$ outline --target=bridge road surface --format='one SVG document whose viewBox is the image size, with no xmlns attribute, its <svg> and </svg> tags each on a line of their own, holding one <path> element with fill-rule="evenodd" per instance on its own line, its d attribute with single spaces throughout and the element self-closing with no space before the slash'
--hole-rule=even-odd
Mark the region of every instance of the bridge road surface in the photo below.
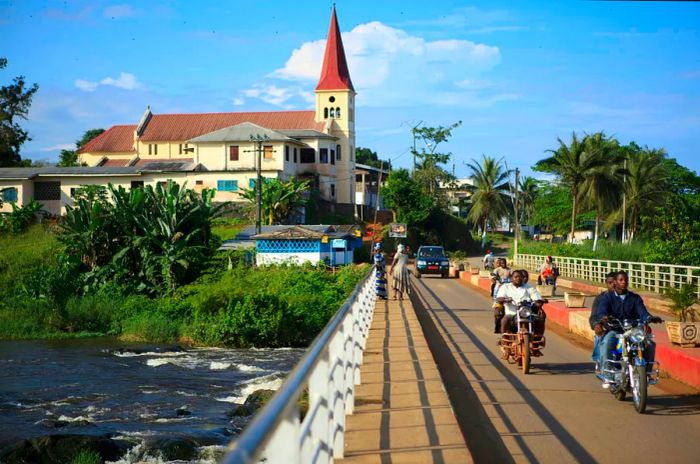
<svg viewBox="0 0 700 464">
<path fill-rule="evenodd" d="M 543 357 L 535 358 L 529 376 L 501 359 L 493 329 L 493 315 L 489 298 L 454 279 L 430 278 L 412 279 L 414 290 L 412 300 L 430 347 L 434 355 L 457 418 L 475 462 L 606 463 L 662 462 L 667 463 L 700 463 L 700 396 L 687 394 L 694 392 L 674 381 L 666 380 L 672 389 L 666 392 L 662 385 L 650 387 L 647 414 L 637 414 L 630 399 L 619 403 L 591 373 L 590 349 L 580 347 L 548 328 L 546 333 L 547 343 Z"/>
</svg>

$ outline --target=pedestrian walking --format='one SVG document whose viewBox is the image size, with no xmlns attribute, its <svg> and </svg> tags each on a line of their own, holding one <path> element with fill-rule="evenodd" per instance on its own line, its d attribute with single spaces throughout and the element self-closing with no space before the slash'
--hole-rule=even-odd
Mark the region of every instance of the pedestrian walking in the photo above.
<svg viewBox="0 0 700 464">
<path fill-rule="evenodd" d="M 393 300 L 403 300 L 403 293 L 408 293 L 410 284 L 409 280 L 408 257 L 405 246 L 401 244 L 399 244 L 390 269 L 390 274 L 392 278 Z"/>
<path fill-rule="evenodd" d="M 386 278 L 386 261 L 382 251 L 381 243 L 376 243 L 374 247 L 374 263 L 375 285 L 376 296 L 380 299 L 387 299 Z"/>
</svg>

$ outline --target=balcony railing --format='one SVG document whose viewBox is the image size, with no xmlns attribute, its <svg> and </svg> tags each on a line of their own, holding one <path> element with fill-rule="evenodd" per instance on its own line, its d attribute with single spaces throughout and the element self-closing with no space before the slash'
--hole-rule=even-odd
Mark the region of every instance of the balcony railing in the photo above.
<svg viewBox="0 0 700 464">
<path fill-rule="evenodd" d="M 365 344 L 372 318 L 376 298 L 372 279 L 369 272 L 320 334 L 316 338 L 290 373 L 281 387 L 266 406 L 258 412 L 221 462 L 228 464 L 264 462 L 269 463 L 327 463 L 343 457 L 345 424 L 345 415 L 353 413 L 355 386 L 360 383 L 360 370 Z M 301 395 L 308 388 L 308 412 L 301 421 L 298 402 Z"/>
<path fill-rule="evenodd" d="M 665 264 L 648 263 L 567 257 L 563 256 L 553 256 L 554 263 L 558 266 L 560 274 L 567 277 L 596 282 L 605 282 L 606 275 L 610 272 L 625 270 L 629 276 L 629 284 L 632 288 L 662 293 L 666 289 L 672 287 L 677 288 L 684 284 L 690 284 L 695 287 L 696 295 L 700 296 L 700 267 L 694 266 L 680 266 Z M 547 256 L 519 254 L 513 258 L 518 266 L 535 270 L 539 269 Z"/>
</svg>

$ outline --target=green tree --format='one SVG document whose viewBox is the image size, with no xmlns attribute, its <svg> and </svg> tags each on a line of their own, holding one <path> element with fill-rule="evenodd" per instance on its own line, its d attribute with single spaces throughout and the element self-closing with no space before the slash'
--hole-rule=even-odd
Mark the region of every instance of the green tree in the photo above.
<svg viewBox="0 0 700 464">
<path fill-rule="evenodd" d="M 537 179 L 527 176 L 520 180 L 520 191 L 519 193 L 520 197 L 519 201 L 521 208 L 521 224 L 527 224 L 531 222 L 534 212 L 535 204 L 539 191 L 539 185 Z"/>
<path fill-rule="evenodd" d="M 27 119 L 33 96 L 38 91 L 38 84 L 27 85 L 24 76 L 14 77 L 12 84 L 0 87 L 0 167 L 21 166 L 22 162 L 20 150 L 24 142 L 31 140 L 27 132 L 23 130 L 17 122 L 17 119 Z M 5 68 L 7 64 L 7 58 L 0 58 L 0 70 Z"/>
<path fill-rule="evenodd" d="M 509 173 L 500 161 L 484 155 L 481 165 L 475 161 L 466 165 L 473 171 L 471 177 L 474 183 L 471 199 L 471 206 L 468 217 L 474 224 L 482 228 L 482 236 L 481 247 L 485 246 L 488 225 L 495 226 L 508 212 L 509 199 L 508 194 L 508 185 Z"/>
<path fill-rule="evenodd" d="M 355 159 L 356 163 L 371 166 L 379 169 L 390 170 L 392 169 L 391 160 L 383 160 L 379 158 L 377 153 L 368 148 L 357 147 L 355 150 Z"/>
<path fill-rule="evenodd" d="M 79 166 L 77 151 L 89 142 L 104 132 L 106 130 L 99 128 L 87 130 L 79 140 L 76 140 L 76 149 L 72 150 L 62 149 L 59 155 L 59 161 L 57 165 L 65 167 L 75 166 Z"/>
<path fill-rule="evenodd" d="M 387 179 L 385 186 L 382 189 L 382 195 L 386 206 L 393 210 L 396 216 L 396 220 L 412 225 L 420 224 L 426 221 L 435 205 L 433 198 L 425 192 L 417 182 L 411 178 L 410 173 L 405 169 L 399 169 L 391 172 Z"/>
<path fill-rule="evenodd" d="M 669 180 L 664 165 L 665 151 L 645 148 L 638 150 L 628 150 L 627 174 L 625 181 L 626 215 L 629 226 L 628 239 L 632 242 L 638 231 L 642 217 L 650 215 L 661 205 L 665 204 L 668 196 L 668 186 Z"/>
<path fill-rule="evenodd" d="M 309 190 L 309 182 L 306 180 L 291 179 L 287 181 L 282 181 L 278 179 L 267 179 L 262 183 L 261 200 L 262 215 L 267 218 L 268 225 L 272 225 L 276 222 L 283 222 L 297 208 L 305 204 L 304 193 Z M 256 201 L 256 193 L 255 189 L 242 189 L 242 197 L 246 199 L 254 205 Z"/>
<path fill-rule="evenodd" d="M 452 135 L 452 131 L 461 125 L 461 120 L 449 126 L 427 127 L 412 128 L 414 138 L 418 139 L 421 143 L 420 149 L 414 148 L 412 152 L 417 161 L 417 165 L 414 174 L 415 179 L 421 184 L 426 192 L 435 197 L 437 196 L 441 186 L 446 184 L 453 180 L 453 176 L 443 167 L 451 159 L 452 153 L 448 152 L 443 153 L 438 151 L 438 147 L 443 143 L 448 141 Z M 438 198 L 438 200 L 444 200 L 444 198 Z"/>
<path fill-rule="evenodd" d="M 596 169 L 606 166 L 610 161 L 598 151 L 592 150 L 586 146 L 586 138 L 591 136 L 585 136 L 583 140 L 579 140 L 574 131 L 570 144 L 568 145 L 558 137 L 559 148 L 547 151 L 553 153 L 551 157 L 538 161 L 533 169 L 556 174 L 561 182 L 568 187 L 572 201 L 570 240 L 574 237 L 576 218 L 579 212 L 579 203 L 581 199 L 581 191 L 582 185 L 592 174 Z M 602 139 L 609 140 L 602 132 L 597 137 Z"/>
<path fill-rule="evenodd" d="M 586 137 L 584 141 L 587 151 L 593 156 L 607 160 L 606 164 L 590 170 L 581 186 L 582 203 L 595 213 L 595 224 L 593 246 L 593 252 L 597 249 L 599 234 L 599 228 L 602 218 L 611 215 L 618 211 L 622 201 L 624 187 L 623 180 L 624 169 L 622 163 L 625 157 L 616 140 L 606 137 L 601 131 Z"/>
</svg>

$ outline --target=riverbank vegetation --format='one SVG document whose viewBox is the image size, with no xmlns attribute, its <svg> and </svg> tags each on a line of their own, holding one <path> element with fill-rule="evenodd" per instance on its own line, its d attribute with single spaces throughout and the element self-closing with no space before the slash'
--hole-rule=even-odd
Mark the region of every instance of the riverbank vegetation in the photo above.
<svg viewBox="0 0 700 464">
<path fill-rule="evenodd" d="M 212 223 L 219 214 L 211 202 L 213 191 L 199 195 L 173 184 L 128 191 L 120 189 L 87 189 L 76 193 L 75 205 L 59 223 L 33 224 L 26 231 L 0 236 L 0 338 L 52 338 L 79 337 L 108 334 L 134 340 L 161 342 L 182 341 L 194 344 L 240 347 L 261 346 L 303 346 L 309 343 L 341 305 L 367 269 L 350 265 L 333 274 L 323 267 L 269 267 L 252 269 L 245 254 L 216 251 L 221 239 L 212 232 Z M 218 221 L 224 232 L 241 225 L 234 222 Z"/>
</svg>

